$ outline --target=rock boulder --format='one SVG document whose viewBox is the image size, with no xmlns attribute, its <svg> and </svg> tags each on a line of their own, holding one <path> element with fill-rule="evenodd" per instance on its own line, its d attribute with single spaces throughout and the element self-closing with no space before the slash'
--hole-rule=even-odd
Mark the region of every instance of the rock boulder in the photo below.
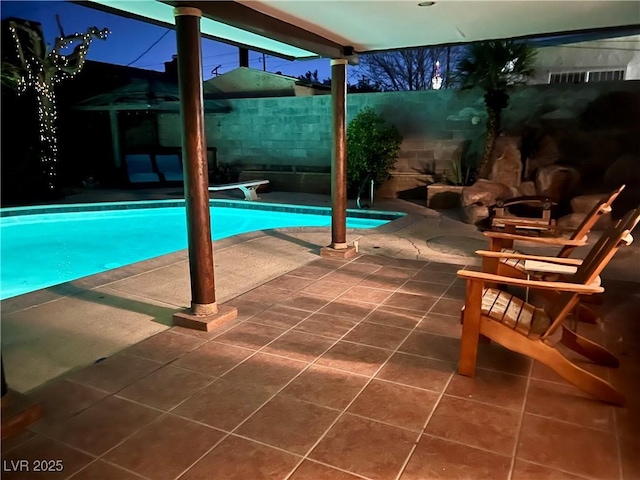
<svg viewBox="0 0 640 480">
<path fill-rule="evenodd" d="M 547 196 L 553 198 L 555 201 L 560 202 L 570 199 L 578 191 L 580 183 L 580 174 L 575 168 L 567 166 L 554 164 L 548 165 L 539 169 L 535 179 L 536 190 L 539 195 Z"/>
</svg>

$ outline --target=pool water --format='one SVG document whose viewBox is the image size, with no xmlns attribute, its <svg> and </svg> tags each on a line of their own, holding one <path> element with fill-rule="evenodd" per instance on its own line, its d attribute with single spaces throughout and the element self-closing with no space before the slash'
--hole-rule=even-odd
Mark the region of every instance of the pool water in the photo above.
<svg viewBox="0 0 640 480">
<path fill-rule="evenodd" d="M 83 211 L 4 216 L 0 220 L 0 299 L 4 299 L 181 250 L 187 248 L 186 217 L 184 206 L 173 207 Z M 212 238 L 216 240 L 248 232 L 281 227 L 330 227 L 331 218 L 326 209 L 313 209 L 295 208 L 298 212 L 211 206 Z M 347 227 L 352 228 L 373 228 L 389 222 L 391 218 L 385 219 L 347 217 Z"/>
</svg>

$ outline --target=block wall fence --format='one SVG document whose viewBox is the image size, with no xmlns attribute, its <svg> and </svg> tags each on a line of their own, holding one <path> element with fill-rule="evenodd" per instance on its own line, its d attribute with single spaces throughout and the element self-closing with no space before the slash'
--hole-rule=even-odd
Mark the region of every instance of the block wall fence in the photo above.
<svg viewBox="0 0 640 480">
<path fill-rule="evenodd" d="M 228 164 L 243 179 L 270 178 L 273 190 L 330 193 L 331 133 L 331 95 L 320 96 L 235 99 L 226 101 L 232 111 L 224 114 L 207 114 L 205 119 L 208 147 L 216 147 L 218 165 Z M 363 107 L 370 107 L 382 114 L 387 122 L 396 126 L 404 137 L 399 157 L 392 173 L 393 177 L 380 188 L 378 195 L 393 197 L 412 190 L 420 190 L 433 181 L 433 174 L 447 170 L 450 162 L 459 154 L 474 163 L 483 147 L 486 117 L 482 91 L 478 89 L 467 91 L 449 90 L 348 94 L 347 113 L 349 122 Z M 503 130 L 516 132 L 523 127 L 539 125 L 540 117 L 546 114 L 548 118 L 576 118 L 590 102 L 602 94 L 615 91 L 631 91 L 640 95 L 640 81 L 518 86 L 513 89 L 509 106 L 503 113 Z M 172 113 L 159 115 L 158 120 L 161 147 L 180 147 L 180 116 Z"/>
</svg>

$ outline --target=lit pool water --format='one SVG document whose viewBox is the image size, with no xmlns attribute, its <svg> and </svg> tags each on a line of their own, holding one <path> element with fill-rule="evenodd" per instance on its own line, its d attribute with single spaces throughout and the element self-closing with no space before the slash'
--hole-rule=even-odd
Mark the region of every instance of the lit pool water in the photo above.
<svg viewBox="0 0 640 480">
<path fill-rule="evenodd" d="M 181 250 L 187 247 L 185 202 L 170 201 L 166 203 L 158 202 L 144 202 L 145 207 L 139 202 L 112 204 L 109 209 L 119 205 L 122 209 L 101 210 L 99 204 L 88 206 L 64 206 L 65 210 L 80 210 L 61 212 L 57 209 L 13 209 L 13 215 L 0 217 L 0 299 L 4 299 Z M 211 212 L 212 238 L 216 240 L 248 232 L 274 228 L 331 226 L 330 209 L 261 204 L 247 208 L 245 204 L 235 205 L 231 202 L 212 202 Z M 348 228 L 374 228 L 402 215 L 386 212 L 368 212 L 364 214 L 375 218 L 359 218 L 349 215 L 364 215 L 361 211 L 348 212 L 347 223 Z M 43 211 L 55 213 L 39 213 Z"/>
</svg>

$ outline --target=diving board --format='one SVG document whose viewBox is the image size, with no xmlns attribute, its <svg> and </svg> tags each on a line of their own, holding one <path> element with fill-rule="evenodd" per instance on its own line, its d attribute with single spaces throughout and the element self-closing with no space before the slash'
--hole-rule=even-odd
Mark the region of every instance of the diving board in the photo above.
<svg viewBox="0 0 640 480">
<path fill-rule="evenodd" d="M 259 199 L 256 192 L 257 188 L 263 185 L 269 184 L 269 180 L 257 180 L 253 181 L 249 181 L 218 185 L 213 185 L 208 187 L 208 190 L 212 192 L 220 191 L 238 188 L 244 193 L 246 200 L 250 201 Z"/>
</svg>

